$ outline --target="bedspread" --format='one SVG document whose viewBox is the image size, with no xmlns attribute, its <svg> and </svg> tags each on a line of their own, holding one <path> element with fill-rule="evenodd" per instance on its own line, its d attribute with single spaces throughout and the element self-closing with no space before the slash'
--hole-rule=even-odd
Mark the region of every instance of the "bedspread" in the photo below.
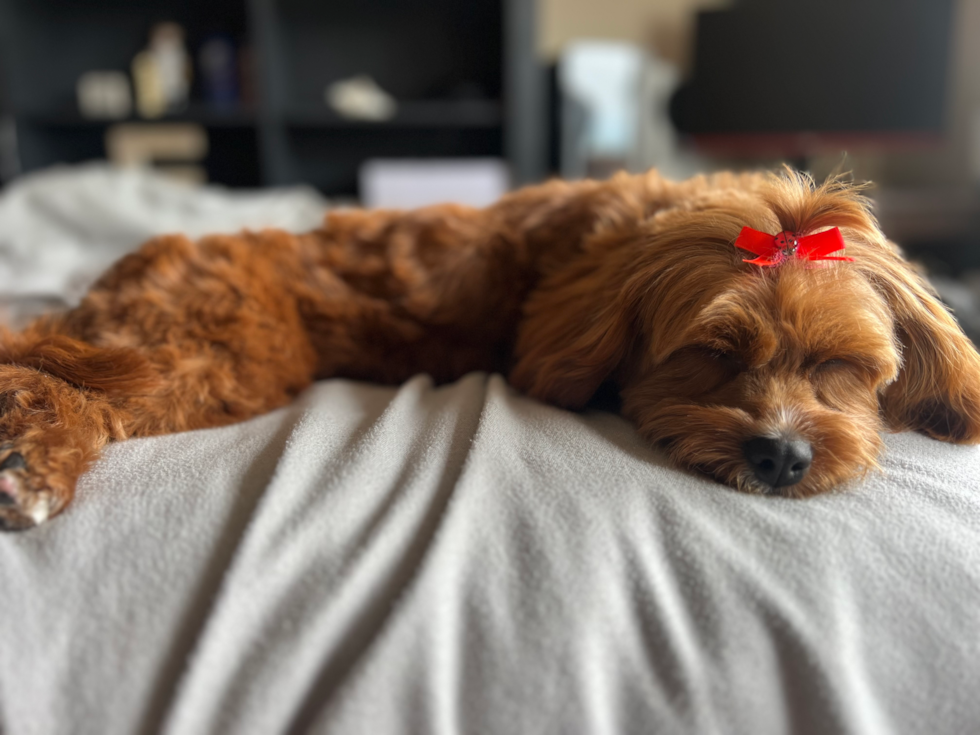
<svg viewBox="0 0 980 735">
<path fill-rule="evenodd" d="M 0 699 L 5 732 L 18 733 L 400 733 L 779 733 L 978 732 L 980 720 L 976 691 L 980 654 L 980 458 L 976 449 L 949 446 L 915 435 L 889 436 L 884 472 L 847 493 L 800 501 L 746 496 L 672 469 L 619 418 L 602 413 L 571 414 L 516 395 L 499 376 L 473 374 L 439 389 L 421 376 L 396 390 L 339 380 L 320 382 L 292 406 L 239 426 L 115 444 L 82 483 L 76 504 L 63 516 L 33 532 L 0 536 L 0 621 Z"/>
<path fill-rule="evenodd" d="M 980 448 L 950 446 L 913 434 L 888 435 L 882 470 L 845 492 L 802 501 L 744 495 L 671 467 L 618 416 L 598 411 L 570 413 L 520 396 L 499 376 L 475 373 L 440 388 L 422 375 L 395 389 L 337 379 L 317 383 L 293 405 L 240 425 L 114 444 L 80 484 L 77 500 L 64 515 L 33 531 L 0 535 L 0 729 L 5 733 L 466 733 L 980 733 Z"/>
</svg>

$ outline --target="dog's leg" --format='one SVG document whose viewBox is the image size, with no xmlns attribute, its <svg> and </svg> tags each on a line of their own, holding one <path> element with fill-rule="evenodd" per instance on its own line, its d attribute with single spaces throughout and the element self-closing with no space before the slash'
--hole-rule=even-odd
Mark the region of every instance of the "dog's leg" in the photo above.
<svg viewBox="0 0 980 735">
<path fill-rule="evenodd" d="M 32 527 L 63 509 L 71 499 L 77 480 L 110 440 L 219 426 L 241 421 L 286 404 L 312 381 L 316 359 L 292 298 L 273 280 L 277 272 L 263 251 L 245 253 L 248 244 L 216 241 L 203 251 L 182 238 L 162 238 L 121 262 L 96 285 L 79 307 L 64 316 L 37 322 L 20 334 L 0 333 L 0 528 L 16 529 Z"/>
<path fill-rule="evenodd" d="M 3 333 L 0 358 L 0 530 L 17 530 L 37 525 L 62 509 L 73 497 L 76 480 L 110 439 L 126 437 L 120 397 L 152 389 L 155 383 L 153 371 L 134 351 L 101 349 L 43 330 L 15 336 Z"/>
<path fill-rule="evenodd" d="M 5 411 L 0 420 L 0 505 L 0 530 L 17 530 L 39 524 L 62 509 L 72 498 L 77 479 L 111 437 L 112 411 L 104 400 L 87 398 L 81 391 L 41 374 L 29 375 L 30 371 L 5 366 L 0 375 L 6 387 L 16 383 L 17 388 L 4 393 Z"/>
<path fill-rule="evenodd" d="M 312 369 L 301 365 L 292 383 L 277 383 L 274 376 L 263 386 L 260 371 L 249 372 L 229 358 L 203 359 L 204 345 L 184 345 L 182 349 L 139 350 L 127 348 L 100 348 L 63 335 L 49 335 L 38 339 L 30 334 L 4 337 L 0 363 L 0 530 L 17 530 L 32 527 L 61 511 L 72 499 L 77 479 L 89 467 L 109 441 L 234 423 L 283 405 L 308 383 Z"/>
</svg>

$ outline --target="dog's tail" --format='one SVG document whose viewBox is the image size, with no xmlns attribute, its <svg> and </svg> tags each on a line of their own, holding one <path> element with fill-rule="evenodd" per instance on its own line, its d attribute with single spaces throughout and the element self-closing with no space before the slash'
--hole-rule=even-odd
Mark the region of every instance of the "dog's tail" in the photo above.
<svg viewBox="0 0 980 735">
<path fill-rule="evenodd" d="M 144 394 L 152 390 L 160 381 L 160 376 L 147 359 L 135 349 L 96 346 L 57 332 L 52 322 L 39 320 L 20 333 L 13 333 L 0 325 L 0 363 L 30 368 L 59 379 L 81 389 L 98 391 L 110 394 Z"/>
</svg>

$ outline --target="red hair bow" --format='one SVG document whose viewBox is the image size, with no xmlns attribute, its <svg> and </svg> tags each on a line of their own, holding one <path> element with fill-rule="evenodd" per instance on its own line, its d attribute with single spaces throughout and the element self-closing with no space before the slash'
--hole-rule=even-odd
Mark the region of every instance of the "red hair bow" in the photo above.
<svg viewBox="0 0 980 735">
<path fill-rule="evenodd" d="M 839 229 L 835 228 L 819 233 L 805 236 L 789 231 L 784 231 L 774 235 L 761 232 L 744 226 L 734 244 L 737 248 L 749 251 L 760 257 L 753 259 L 744 259 L 743 262 L 764 266 L 775 266 L 793 257 L 803 260 L 833 260 L 853 262 L 854 258 L 843 256 L 832 256 L 828 254 L 845 249 L 845 244 Z"/>
</svg>

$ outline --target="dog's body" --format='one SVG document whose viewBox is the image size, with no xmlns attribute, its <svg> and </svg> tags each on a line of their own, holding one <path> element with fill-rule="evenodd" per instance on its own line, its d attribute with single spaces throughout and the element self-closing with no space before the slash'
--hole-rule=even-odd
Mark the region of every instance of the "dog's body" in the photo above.
<svg viewBox="0 0 980 735">
<path fill-rule="evenodd" d="M 473 370 L 502 371 L 522 391 L 562 407 L 581 408 L 605 380 L 621 390 L 624 412 L 650 441 L 664 446 L 677 462 L 744 490 L 803 496 L 831 489 L 875 466 L 881 429 L 918 429 L 948 441 L 980 442 L 980 356 L 920 278 L 881 235 L 861 196 L 834 181 L 819 187 L 799 175 L 721 175 L 674 183 L 652 173 L 600 182 L 552 183 L 519 191 L 484 210 L 445 205 L 411 212 L 342 211 L 329 215 L 322 229 L 301 236 L 274 231 L 205 238 L 196 243 L 179 236 L 156 238 L 112 268 L 73 311 L 3 336 L 0 354 L 0 524 L 9 529 L 30 527 L 65 508 L 78 478 L 108 441 L 240 422 L 285 404 L 314 380 L 335 375 L 395 384 L 420 371 L 446 382 Z M 792 260 L 772 269 L 751 265 L 733 243 L 744 225 L 775 233 L 841 228 L 853 263 L 810 264 Z"/>
</svg>

